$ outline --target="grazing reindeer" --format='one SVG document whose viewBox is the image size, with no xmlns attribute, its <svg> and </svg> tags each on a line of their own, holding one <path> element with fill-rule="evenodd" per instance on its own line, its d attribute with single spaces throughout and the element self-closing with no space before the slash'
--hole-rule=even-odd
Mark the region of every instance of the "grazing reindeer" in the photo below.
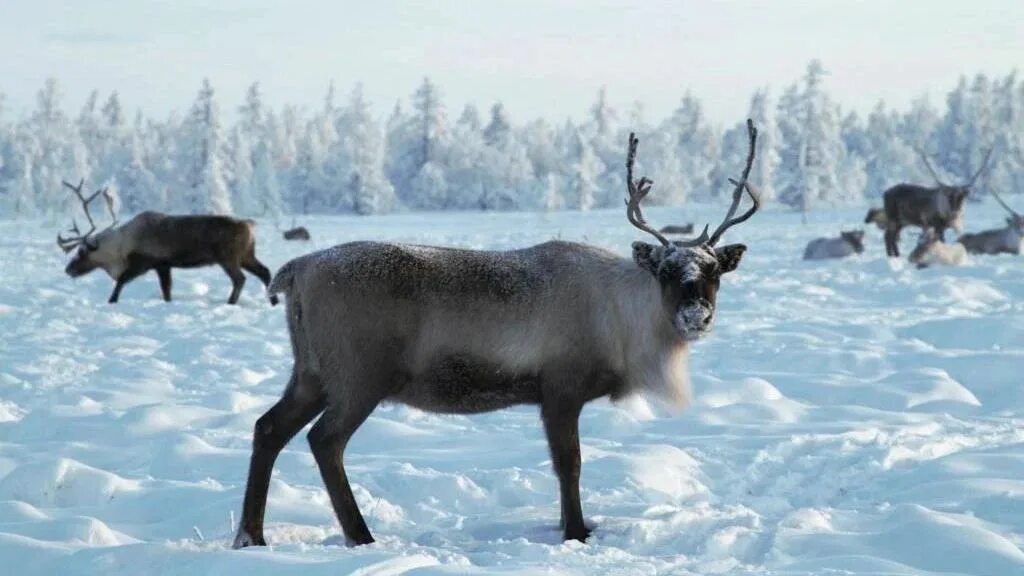
<svg viewBox="0 0 1024 576">
<path fill-rule="evenodd" d="M 855 254 L 863 253 L 863 230 L 842 231 L 839 238 L 818 238 L 811 241 L 807 244 L 803 256 L 803 260 L 813 260 L 837 258 L 843 258 Z"/>
<path fill-rule="evenodd" d="M 306 228 L 301 226 L 297 226 L 289 229 L 283 232 L 283 238 L 286 240 L 296 240 L 307 241 L 311 238 L 310 234 Z"/>
<path fill-rule="evenodd" d="M 966 248 L 969 253 L 984 254 L 997 254 L 1001 253 L 1020 254 L 1022 238 L 1024 238 L 1024 218 L 1005 203 L 998 193 L 992 190 L 993 195 L 1003 208 L 1010 212 L 1010 217 L 1006 219 L 1008 225 L 1003 228 L 983 231 L 978 233 L 969 233 L 961 235 L 959 240 Z"/>
<path fill-rule="evenodd" d="M 707 228 L 686 246 L 676 246 L 644 222 L 639 204 L 653 185 L 648 178 L 632 179 L 637 140 L 631 133 L 626 164 L 628 189 L 627 220 L 659 240 L 659 246 L 635 241 L 631 260 L 593 246 L 557 240 L 513 251 L 487 251 L 369 242 L 343 244 L 291 260 L 276 275 L 268 291 L 286 294 L 289 329 L 295 362 L 290 380 L 279 402 L 257 420 L 241 521 L 233 546 L 265 545 L 263 519 L 272 467 L 279 452 L 304 425 L 322 412 L 307 439 L 346 538 L 357 545 L 374 541 L 354 499 L 342 460 L 348 440 L 381 401 L 399 402 L 436 413 L 482 413 L 520 404 L 538 404 L 561 494 L 561 517 L 564 538 L 584 541 L 591 531 L 584 523 L 579 494 L 580 456 L 578 419 L 584 404 L 601 397 L 619 398 L 646 390 L 683 407 L 690 396 L 686 363 L 688 345 L 711 330 L 721 276 L 736 269 L 746 248 L 743 244 L 714 247 L 727 229 L 750 218 L 759 208 L 759 199 L 747 179 L 755 153 L 756 131 L 749 119 L 750 152 L 725 219 L 709 237 Z M 734 217 L 745 190 L 754 204 L 741 216 Z"/>
<path fill-rule="evenodd" d="M 662 234 L 692 234 L 694 229 L 694 225 L 692 222 L 681 225 L 667 225 L 662 227 L 659 231 Z"/>
<path fill-rule="evenodd" d="M 948 244 L 943 242 L 935 231 L 931 229 L 925 229 L 919 237 L 918 243 L 908 258 L 910 262 L 916 264 L 918 269 L 922 269 L 932 265 L 958 266 L 964 264 L 967 259 L 967 251 L 964 245 L 958 242 Z"/>
<path fill-rule="evenodd" d="M 59 233 L 56 240 L 65 253 L 78 249 L 64 271 L 74 279 L 101 267 L 116 282 L 108 302 L 116 303 L 124 285 L 151 270 L 156 270 L 164 300 L 171 301 L 171 268 L 187 268 L 219 264 L 231 279 L 233 287 L 227 303 L 236 304 L 245 281 L 243 269 L 257 276 L 267 286 L 270 281 L 270 271 L 255 257 L 254 246 L 253 221 L 221 216 L 175 216 L 146 211 L 118 227 L 109 193 L 104 188 L 86 199 L 81 191 L 84 180 L 76 187 L 64 182 L 80 201 L 91 228 L 82 235 L 74 221 L 71 231 L 75 235 L 64 239 Z M 89 204 L 102 193 L 113 221 L 108 227 L 98 232 L 89 210 Z"/>
<path fill-rule="evenodd" d="M 963 204 L 976 180 L 986 168 L 992 151 L 991 147 L 986 153 L 981 166 L 965 184 L 955 186 L 946 184 L 941 181 L 924 153 L 918 150 L 924 163 L 936 182 L 936 186 L 932 187 L 904 183 L 893 186 L 883 193 L 884 209 L 871 208 L 865 219 L 865 223 L 873 222 L 885 231 L 885 245 L 888 256 L 899 256 L 898 242 L 901 229 L 907 226 L 916 226 L 924 229 L 933 229 L 940 240 L 944 240 L 945 229 L 952 228 L 959 233 L 962 229 Z"/>
</svg>

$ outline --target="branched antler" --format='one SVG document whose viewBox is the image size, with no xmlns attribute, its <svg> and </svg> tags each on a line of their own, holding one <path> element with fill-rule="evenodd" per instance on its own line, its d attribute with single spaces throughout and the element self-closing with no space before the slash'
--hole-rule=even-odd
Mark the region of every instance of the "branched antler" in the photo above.
<svg viewBox="0 0 1024 576">
<path fill-rule="evenodd" d="M 914 149 L 918 154 L 921 158 L 925 166 L 930 173 L 937 184 L 941 186 L 948 186 L 939 177 L 937 173 L 931 164 L 929 160 L 928 155 L 920 148 L 914 145 Z"/>
<path fill-rule="evenodd" d="M 989 191 L 1001 206 L 1016 218 L 1021 218 L 1021 215 L 1011 208 L 1001 197 L 994 188 L 989 190 Z"/>
<path fill-rule="evenodd" d="M 755 158 L 757 131 L 752 120 L 748 118 L 747 125 L 749 140 L 749 148 L 745 166 L 739 180 L 732 179 L 728 180 L 735 186 L 732 203 L 723 221 L 709 237 L 708 233 L 709 225 L 706 225 L 700 235 L 691 240 L 671 242 L 660 233 L 648 225 L 642 215 L 640 204 L 649 192 L 653 182 L 644 176 L 637 182 L 632 178 L 638 141 L 634 133 L 630 133 L 626 166 L 629 197 L 626 201 L 627 209 L 627 218 L 633 226 L 652 235 L 664 246 L 694 247 L 704 245 L 714 246 L 729 228 L 750 218 L 760 208 L 760 195 L 755 187 L 747 181 Z M 753 205 L 745 213 L 738 217 L 734 217 L 745 190 L 750 197 Z"/>
<path fill-rule="evenodd" d="M 84 244 L 88 245 L 90 237 L 96 230 L 96 226 L 89 209 L 90 203 L 97 197 L 102 195 L 112 221 L 110 225 L 101 232 L 113 227 L 118 223 L 114 210 L 113 199 L 106 187 L 97 191 L 87 198 L 83 195 L 82 190 L 85 179 L 81 179 L 79 185 L 75 186 L 63 180 L 62 184 L 73 192 L 81 204 L 90 227 L 83 235 L 73 217 L 72 226 L 68 231 L 74 235 L 66 239 L 58 233 L 57 238 L 58 246 L 66 253 L 72 250 L 79 245 Z"/>
<path fill-rule="evenodd" d="M 693 247 L 705 244 L 714 246 L 728 229 L 749 219 L 760 207 L 760 195 L 755 187 L 747 182 L 751 170 L 756 151 L 757 130 L 752 120 L 748 118 L 747 125 L 749 140 L 749 148 L 745 165 L 739 180 L 730 178 L 729 182 L 735 186 L 731 204 L 722 222 L 709 237 L 708 232 L 708 226 L 706 225 L 700 235 L 692 240 L 677 242 L 676 245 L 684 247 Z M 751 197 L 752 205 L 747 211 L 738 217 L 733 218 L 741 202 L 744 190 Z"/>
<path fill-rule="evenodd" d="M 664 246 L 670 246 L 671 242 L 664 236 L 646 223 L 640 208 L 640 203 L 648 194 L 654 182 L 644 176 L 638 181 L 633 180 L 633 171 L 638 143 L 636 136 L 631 132 L 629 136 L 629 144 L 626 164 L 627 176 L 627 183 L 629 198 L 625 200 L 627 207 L 627 218 L 631 224 L 637 228 L 654 236 Z"/>
<path fill-rule="evenodd" d="M 981 165 L 965 186 L 968 188 L 972 187 L 977 179 L 986 169 L 993 150 L 993 147 L 989 147 L 985 154 Z"/>
</svg>

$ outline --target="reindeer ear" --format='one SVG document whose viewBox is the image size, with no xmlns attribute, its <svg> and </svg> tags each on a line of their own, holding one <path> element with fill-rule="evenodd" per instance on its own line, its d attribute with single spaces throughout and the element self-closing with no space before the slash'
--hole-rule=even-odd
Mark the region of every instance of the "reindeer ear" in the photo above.
<svg viewBox="0 0 1024 576">
<path fill-rule="evenodd" d="M 646 270 L 656 275 L 660 262 L 660 254 L 653 245 L 638 241 L 632 243 L 633 258 L 637 265 Z"/>
<path fill-rule="evenodd" d="M 734 244 L 715 249 L 715 255 L 719 263 L 720 271 L 723 274 L 734 271 L 737 267 L 747 247 L 742 244 Z"/>
</svg>

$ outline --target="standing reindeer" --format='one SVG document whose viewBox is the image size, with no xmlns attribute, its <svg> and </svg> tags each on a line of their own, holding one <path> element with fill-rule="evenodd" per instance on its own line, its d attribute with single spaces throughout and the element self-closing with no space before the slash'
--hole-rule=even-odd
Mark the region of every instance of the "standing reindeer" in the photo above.
<svg viewBox="0 0 1024 576">
<path fill-rule="evenodd" d="M 280 451 L 305 424 L 322 412 L 307 438 L 346 539 L 358 545 L 374 541 L 352 494 L 342 456 L 353 434 L 381 401 L 401 402 L 431 412 L 471 414 L 497 410 L 518 404 L 538 404 L 560 490 L 563 538 L 584 541 L 591 532 L 584 522 L 578 488 L 581 465 L 578 419 L 584 404 L 602 397 L 620 398 L 634 393 L 653 392 L 682 408 L 691 396 L 686 365 L 689 344 L 711 330 L 721 276 L 736 269 L 746 248 L 742 243 L 715 248 L 727 229 L 750 218 L 759 209 L 758 195 L 746 181 L 755 155 L 756 129 L 748 119 L 749 155 L 725 219 L 709 237 L 707 225 L 698 238 L 678 247 L 645 223 L 640 205 L 653 184 L 648 178 L 632 179 L 637 140 L 631 133 L 626 164 L 628 189 L 627 220 L 658 240 L 658 245 L 634 242 L 631 260 L 586 244 L 555 241 L 513 251 L 484 251 L 371 242 L 347 243 L 291 260 L 276 275 L 268 291 L 286 294 L 288 323 L 295 364 L 282 398 L 257 420 L 241 521 L 233 546 L 265 545 L 263 521 L 271 470 Z M 734 218 L 745 190 L 754 206 Z"/>
<path fill-rule="evenodd" d="M 174 216 L 149 211 L 140 213 L 118 228 L 111 197 L 105 188 L 86 198 L 82 193 L 83 179 L 77 187 L 63 181 L 80 202 L 91 229 L 82 234 L 74 221 L 71 229 L 72 237 L 65 238 L 58 234 L 57 243 L 66 253 L 78 249 L 64 271 L 74 279 L 101 267 L 116 283 L 108 302 L 116 303 L 124 285 L 151 270 L 156 270 L 164 300 L 171 301 L 171 268 L 188 268 L 219 264 L 231 279 L 233 287 L 227 303 L 235 305 L 245 282 L 243 269 L 257 276 L 267 286 L 270 281 L 270 272 L 255 256 L 254 222 L 223 216 Z M 102 194 L 112 221 L 110 225 L 98 232 L 89 209 L 89 204 Z"/>
<path fill-rule="evenodd" d="M 997 254 L 1001 253 L 1020 254 L 1021 250 L 1021 243 L 1024 238 L 1024 218 L 1005 203 L 996 191 L 992 190 L 992 194 L 1003 208 L 1009 212 L 1010 217 L 1006 219 L 1007 224 L 1005 228 L 988 230 L 976 233 L 965 233 L 959 239 L 969 253 L 986 254 Z"/>
<path fill-rule="evenodd" d="M 883 209 L 873 208 L 866 214 L 865 223 L 873 222 L 885 231 L 885 242 L 887 256 L 899 256 L 898 244 L 901 228 L 908 226 L 917 226 L 924 230 L 933 229 L 940 241 L 944 240 L 945 229 L 952 228 L 958 233 L 962 230 L 963 204 L 973 185 L 986 168 L 992 151 L 991 147 L 986 153 L 981 166 L 965 184 L 953 186 L 942 182 L 923 151 L 917 150 L 924 163 L 936 182 L 936 186 L 930 187 L 906 183 L 898 184 L 886 190 L 883 194 Z"/>
</svg>

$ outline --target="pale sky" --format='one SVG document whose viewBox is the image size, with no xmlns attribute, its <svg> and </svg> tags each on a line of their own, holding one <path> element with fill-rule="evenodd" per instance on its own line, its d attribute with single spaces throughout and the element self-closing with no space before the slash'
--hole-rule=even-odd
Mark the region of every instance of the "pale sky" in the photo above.
<svg viewBox="0 0 1024 576">
<path fill-rule="evenodd" d="M 397 98 L 406 98 L 427 74 L 440 85 L 452 119 L 468 101 L 484 110 L 500 99 L 516 123 L 540 116 L 558 123 L 568 116 L 581 117 L 604 84 L 612 103 L 623 110 L 635 100 L 644 101 L 647 118 L 654 121 L 669 113 L 688 89 L 701 99 L 714 122 L 731 124 L 744 116 L 752 89 L 767 85 L 775 95 L 800 75 L 810 58 L 820 58 L 830 74 L 825 87 L 846 109 L 869 110 L 879 98 L 899 108 L 927 91 L 937 105 L 962 73 L 1004 74 L 1024 64 L 1024 0 L 710 1 L 498 0 L 415 2 L 390 1 L 148 0 L 0 0 L 0 93 L 7 94 L 7 108 L 23 114 L 47 76 L 56 76 L 65 90 L 65 108 L 76 111 L 93 88 L 118 91 L 126 108 L 160 116 L 189 107 L 205 75 L 211 79 L 223 110 L 234 111 L 251 81 L 259 79 L 268 103 L 319 106 L 330 80 L 336 82 L 341 102 L 355 82 L 362 82 L 378 116 L 387 115 Z"/>
</svg>

